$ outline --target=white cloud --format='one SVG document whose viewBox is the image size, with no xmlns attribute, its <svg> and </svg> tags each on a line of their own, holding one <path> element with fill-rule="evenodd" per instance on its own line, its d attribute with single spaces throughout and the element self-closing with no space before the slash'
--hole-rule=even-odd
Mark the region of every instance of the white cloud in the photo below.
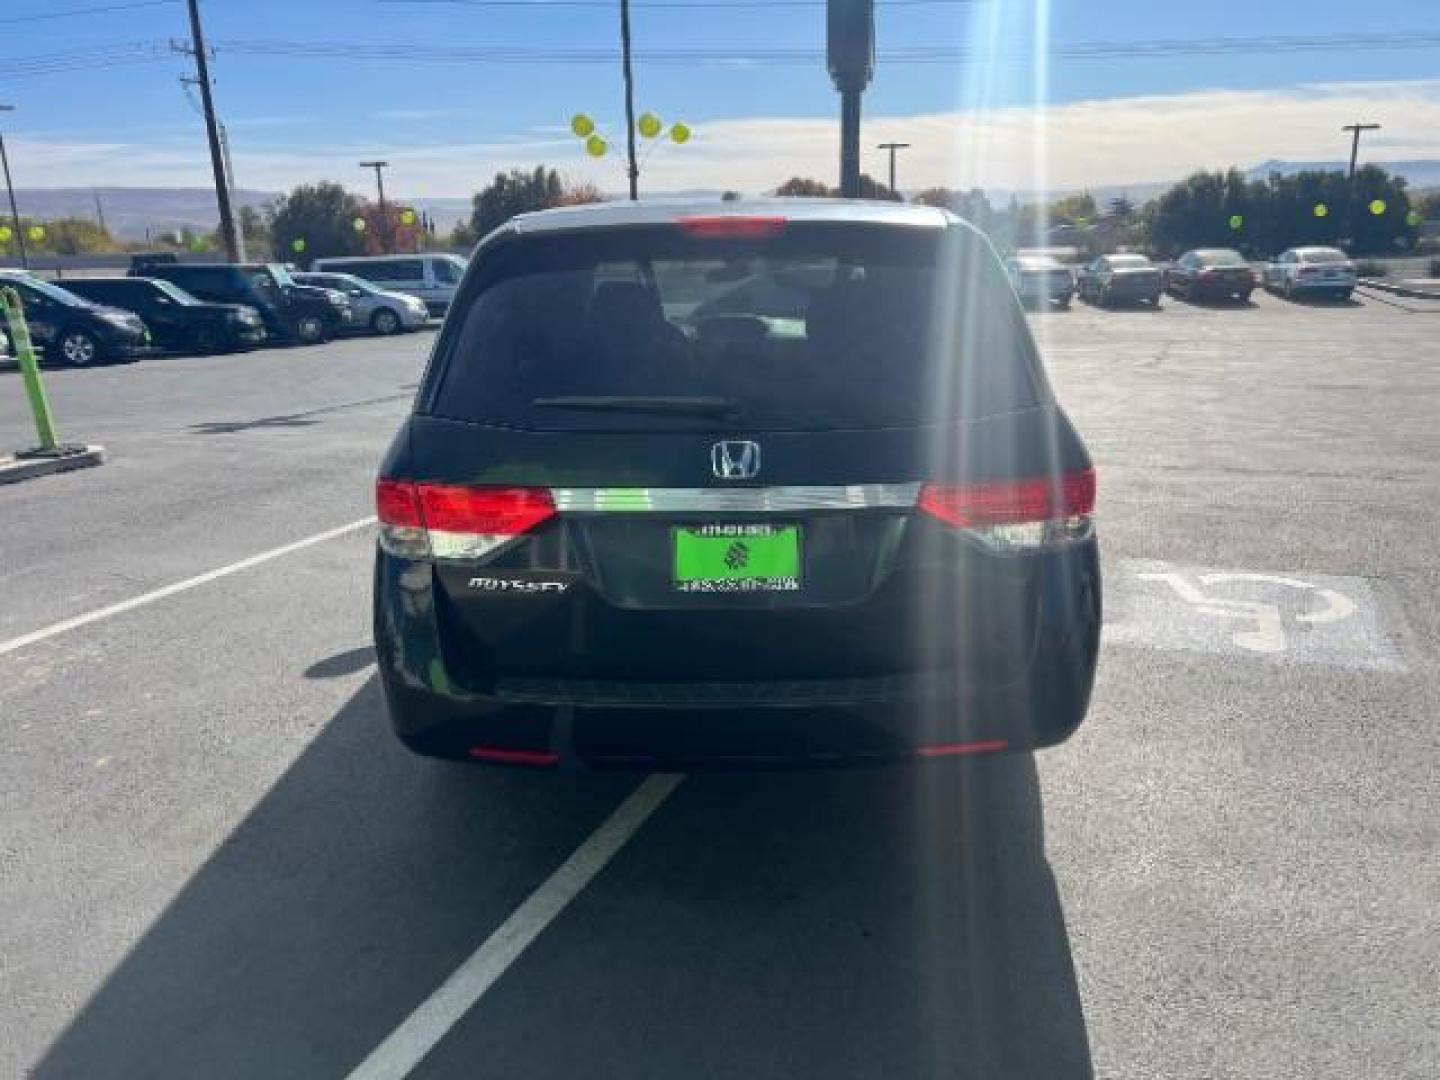
<svg viewBox="0 0 1440 1080">
<path fill-rule="evenodd" d="M 1176 179 L 1197 168 L 1252 165 L 1268 159 L 1337 160 L 1349 150 L 1340 126 L 1359 117 L 1385 125 L 1366 145 L 1382 160 L 1440 159 L 1440 79 L 1383 83 L 1333 83 L 1266 91 L 1208 90 L 1185 94 L 1089 100 L 1038 109 L 1014 107 L 905 116 L 866 116 L 865 170 L 881 176 L 885 163 L 872 144 L 894 138 L 914 144 L 901 158 L 901 184 L 910 189 L 935 185 L 1029 190 L 1045 186 L 1058 189 Z M 833 118 L 748 117 L 696 122 L 693 142 L 684 146 L 662 145 L 642 167 L 642 185 L 651 192 L 695 188 L 769 189 L 793 174 L 832 178 L 837 168 L 837 124 Z M 615 192 L 623 186 L 623 164 L 613 155 L 597 162 L 585 157 L 569 133 L 533 128 L 520 138 L 387 149 L 395 188 L 413 196 L 468 194 L 497 170 L 546 163 Z M 209 179 L 208 159 L 198 137 L 147 145 L 15 138 L 12 160 L 18 186 L 204 185 Z M 376 150 L 372 145 L 312 144 L 304 146 L 239 137 L 234 146 L 238 182 L 246 188 L 284 189 L 303 181 L 331 178 L 368 191 L 352 162 Z"/>
</svg>

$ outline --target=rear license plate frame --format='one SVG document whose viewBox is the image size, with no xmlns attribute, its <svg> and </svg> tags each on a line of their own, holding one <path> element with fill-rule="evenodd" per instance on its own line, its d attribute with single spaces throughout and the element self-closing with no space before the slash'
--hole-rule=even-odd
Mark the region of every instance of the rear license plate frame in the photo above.
<svg viewBox="0 0 1440 1080">
<path fill-rule="evenodd" d="M 670 531 L 670 579 L 673 592 L 705 595 L 771 593 L 797 593 L 803 588 L 804 558 L 804 529 L 799 522 L 760 523 L 715 521 L 672 525 Z M 763 573 L 745 573 L 758 567 Z"/>
</svg>

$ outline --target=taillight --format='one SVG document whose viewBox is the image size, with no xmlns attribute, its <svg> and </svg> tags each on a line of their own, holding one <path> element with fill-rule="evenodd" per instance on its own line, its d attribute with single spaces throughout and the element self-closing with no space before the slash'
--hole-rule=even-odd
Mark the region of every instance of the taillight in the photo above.
<svg viewBox="0 0 1440 1080">
<path fill-rule="evenodd" d="M 1097 480 L 1093 469 L 1070 471 L 1057 478 L 1027 478 L 1014 481 L 997 481 L 960 485 L 924 485 L 918 501 L 919 509 L 937 520 L 961 530 L 996 549 L 1006 551 L 1027 550 L 1054 546 L 1092 536 Z"/>
<path fill-rule="evenodd" d="M 786 218 L 777 216 L 718 215 L 681 217 L 677 222 L 679 229 L 688 236 L 700 239 L 756 239 L 772 237 L 782 232 L 786 225 Z"/>
<path fill-rule="evenodd" d="M 530 531 L 556 513 L 549 490 L 529 488 L 454 486 L 382 479 L 377 482 L 376 495 L 381 547 L 389 553 L 409 558 L 472 559 L 486 555 L 513 538 Z"/>
</svg>

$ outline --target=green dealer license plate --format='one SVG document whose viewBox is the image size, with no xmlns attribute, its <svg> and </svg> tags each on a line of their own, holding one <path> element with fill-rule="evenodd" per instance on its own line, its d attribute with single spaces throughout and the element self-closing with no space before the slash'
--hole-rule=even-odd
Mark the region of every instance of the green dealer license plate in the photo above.
<svg viewBox="0 0 1440 1080">
<path fill-rule="evenodd" d="M 798 591 L 800 587 L 801 528 L 796 525 L 743 524 L 708 524 L 673 528 L 673 583 L 677 590 L 687 592 L 771 592 Z"/>
</svg>

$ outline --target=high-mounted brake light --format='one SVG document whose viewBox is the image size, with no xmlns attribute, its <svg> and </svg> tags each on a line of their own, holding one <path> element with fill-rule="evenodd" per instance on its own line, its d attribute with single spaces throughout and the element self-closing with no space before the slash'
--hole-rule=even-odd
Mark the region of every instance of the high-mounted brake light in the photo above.
<svg viewBox="0 0 1440 1080">
<path fill-rule="evenodd" d="M 390 553 L 410 558 L 466 559 L 484 556 L 514 537 L 530 531 L 556 513 L 553 502 L 547 489 L 455 486 L 380 479 L 377 483 L 376 494 L 381 546 Z"/>
<path fill-rule="evenodd" d="M 934 518 L 978 538 L 989 545 L 1002 550 L 1020 550 L 1050 546 L 1091 536 L 1096 495 L 1096 477 L 1093 468 L 1068 472 L 1057 478 L 1044 477 L 963 485 L 925 485 L 918 500 L 919 509 Z"/>
<path fill-rule="evenodd" d="M 776 236 L 786 228 L 787 219 L 779 216 L 759 216 L 719 215 L 685 217 L 678 219 L 677 225 L 686 235 L 701 239 L 758 239 Z"/>
</svg>

